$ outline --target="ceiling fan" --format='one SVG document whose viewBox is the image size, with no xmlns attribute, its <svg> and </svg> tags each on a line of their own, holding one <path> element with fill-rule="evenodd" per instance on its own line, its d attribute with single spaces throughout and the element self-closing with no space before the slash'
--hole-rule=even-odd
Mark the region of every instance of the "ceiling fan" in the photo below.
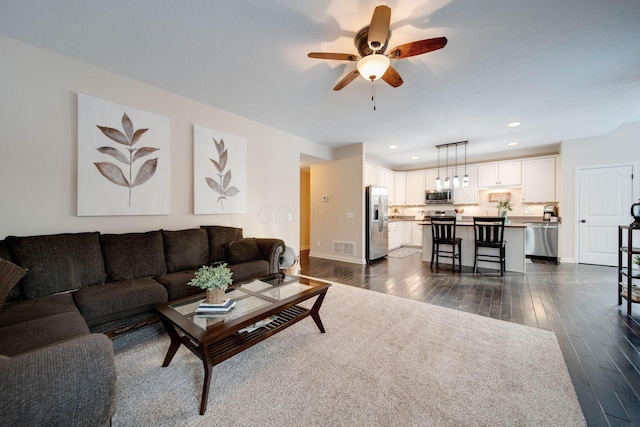
<svg viewBox="0 0 640 427">
<path fill-rule="evenodd" d="M 348 61 L 358 61 L 356 69 L 349 73 L 332 90 L 337 91 L 345 87 L 360 75 L 369 81 L 381 79 L 393 87 L 401 86 L 403 81 L 399 74 L 390 64 L 390 59 L 401 59 L 426 53 L 443 48 L 447 43 L 446 37 L 441 37 L 421 40 L 403 44 L 392 49 L 384 54 L 391 34 L 389 30 L 390 25 L 391 11 L 389 7 L 382 5 L 375 8 L 370 25 L 359 31 L 354 40 L 357 49 L 359 54 L 312 52 L 307 55 L 311 58 Z"/>
</svg>

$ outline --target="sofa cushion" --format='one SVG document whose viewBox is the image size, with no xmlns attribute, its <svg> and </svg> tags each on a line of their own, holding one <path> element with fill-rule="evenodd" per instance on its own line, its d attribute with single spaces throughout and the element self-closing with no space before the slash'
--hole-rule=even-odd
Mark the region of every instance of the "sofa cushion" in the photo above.
<svg viewBox="0 0 640 427">
<path fill-rule="evenodd" d="M 107 277 L 107 282 L 113 282 L 149 276 L 161 275 L 166 272 L 162 235 L 161 230 L 143 233 L 109 234 L 101 234 L 100 239 L 104 256 L 104 261 Z"/>
<path fill-rule="evenodd" d="M 26 273 L 27 271 L 21 267 L 3 258 L 0 258 L 0 309 L 2 308 L 10 292 L 14 287 Z"/>
<path fill-rule="evenodd" d="M 89 328 L 79 312 L 68 312 L 42 317 L 0 328 L 0 353 L 8 356 L 12 356 L 63 340 L 78 336 L 84 335 L 89 333 Z"/>
<path fill-rule="evenodd" d="M 76 305 L 92 331 L 99 325 L 132 315 L 143 313 L 153 313 L 155 303 L 167 303 L 167 291 L 161 284 L 149 277 L 140 278 L 108 283 L 81 289 L 73 294 Z"/>
<path fill-rule="evenodd" d="M 91 233 L 77 233 L 23 237 L 6 237 L 13 257 L 13 262 L 29 270 L 21 282 L 23 298 L 34 298 L 59 292 L 81 288 L 87 286 L 103 283 L 106 277 L 98 232 Z"/>
<path fill-rule="evenodd" d="M 269 262 L 265 260 L 259 260 L 255 261 L 251 261 L 233 265 L 229 265 L 229 267 L 233 273 L 233 279 L 234 283 L 245 280 L 253 278 L 257 278 L 266 276 L 270 274 L 269 267 Z"/>
<path fill-rule="evenodd" d="M 199 293 L 204 291 L 200 288 L 192 286 L 187 284 L 190 280 L 194 278 L 196 270 L 187 270 L 165 274 L 165 275 L 153 277 L 165 287 L 168 293 L 168 300 L 171 301 Z"/>
<path fill-rule="evenodd" d="M 7 302 L 17 301 L 22 298 L 21 291 L 21 287 L 20 282 L 12 287 L 6 299 Z M 8 261 L 13 262 L 6 240 L 0 240 L 0 257 Z"/>
<path fill-rule="evenodd" d="M 188 229 L 176 231 L 162 231 L 163 238 L 166 264 L 168 272 L 174 272 L 183 270 L 196 269 L 209 263 L 209 250 L 207 232 L 203 229 Z"/>
<path fill-rule="evenodd" d="M 263 258 L 259 248 L 254 238 L 245 238 L 231 242 L 228 247 L 228 256 L 227 258 L 230 264 L 236 264 L 249 261 L 259 260 Z"/>
<path fill-rule="evenodd" d="M 209 262 L 212 263 L 220 261 L 227 261 L 227 256 L 226 249 L 229 243 L 235 240 L 242 239 L 243 237 L 243 233 L 241 228 L 218 226 L 200 226 L 207 231 L 209 246 Z"/>
<path fill-rule="evenodd" d="M 0 328 L 40 318 L 63 313 L 79 313 L 78 309 L 71 293 L 61 293 L 32 299 L 26 299 L 22 301 L 6 304 L 0 312 Z"/>
</svg>

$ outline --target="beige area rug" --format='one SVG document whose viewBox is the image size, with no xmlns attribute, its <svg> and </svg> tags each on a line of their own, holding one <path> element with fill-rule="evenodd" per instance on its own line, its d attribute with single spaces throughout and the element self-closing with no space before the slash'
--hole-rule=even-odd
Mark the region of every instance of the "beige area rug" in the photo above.
<svg viewBox="0 0 640 427">
<path fill-rule="evenodd" d="M 113 426 L 451 426 L 583 426 L 585 422 L 554 333 L 334 283 L 329 290 L 320 313 L 327 333 L 321 335 L 311 318 L 306 319 L 215 367 L 206 415 L 198 415 L 203 377 L 202 362 L 182 346 L 167 369 L 160 367 L 170 341 L 160 328 L 149 328 L 115 340 L 118 381 L 117 412 L 113 419 Z"/>
<path fill-rule="evenodd" d="M 390 258 L 397 258 L 401 259 L 411 255 L 415 253 L 421 252 L 423 251 L 419 248 L 406 247 L 403 247 L 396 249 L 389 252 L 387 256 Z"/>
</svg>

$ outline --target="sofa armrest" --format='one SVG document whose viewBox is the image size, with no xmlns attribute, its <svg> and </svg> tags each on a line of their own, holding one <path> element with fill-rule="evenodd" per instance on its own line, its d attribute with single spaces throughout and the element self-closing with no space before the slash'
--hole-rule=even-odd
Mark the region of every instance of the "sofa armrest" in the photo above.
<svg viewBox="0 0 640 427">
<path fill-rule="evenodd" d="M 269 274 L 275 273 L 279 271 L 280 257 L 285 250 L 285 246 L 284 241 L 280 239 L 270 238 L 255 238 L 256 242 L 261 253 L 264 259 L 269 262 Z"/>
<path fill-rule="evenodd" d="M 90 334 L 54 344 L 12 357 L 0 357 L 0 424 L 16 426 L 28 425 L 67 426 L 109 426 L 111 418 L 115 411 L 116 397 L 116 374 L 112 342 L 103 334 Z"/>
</svg>

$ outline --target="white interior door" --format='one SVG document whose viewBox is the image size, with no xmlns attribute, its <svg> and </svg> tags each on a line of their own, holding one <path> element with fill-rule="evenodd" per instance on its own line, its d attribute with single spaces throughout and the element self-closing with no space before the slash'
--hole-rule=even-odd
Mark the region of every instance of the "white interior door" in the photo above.
<svg viewBox="0 0 640 427">
<path fill-rule="evenodd" d="M 633 203 L 633 194 L 632 177 L 633 169 L 631 165 L 621 165 L 623 166 L 600 167 L 579 170 L 579 210 L 578 214 L 579 228 L 578 232 L 579 258 L 580 263 L 616 266 L 618 246 L 617 235 L 617 226 L 622 225 L 628 225 L 632 220 L 630 213 L 630 208 Z"/>
</svg>

